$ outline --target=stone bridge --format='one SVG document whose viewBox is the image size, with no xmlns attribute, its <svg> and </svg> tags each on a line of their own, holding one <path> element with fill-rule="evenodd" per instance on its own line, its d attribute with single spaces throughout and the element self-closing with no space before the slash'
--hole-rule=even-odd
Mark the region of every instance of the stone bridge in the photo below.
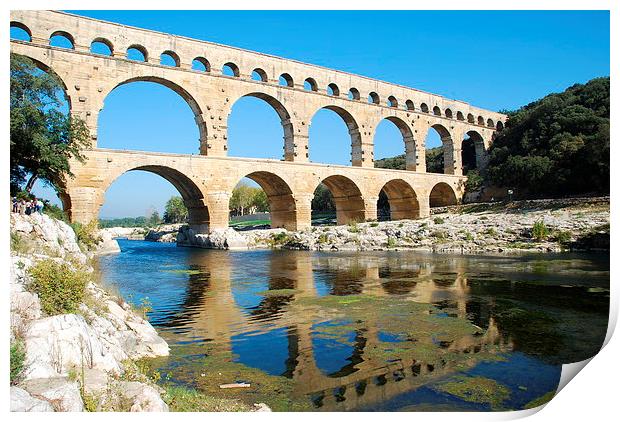
<svg viewBox="0 0 620 422">
<path fill-rule="evenodd" d="M 71 113 L 85 120 L 92 138 L 92 149 L 86 151 L 87 162 L 72 161 L 71 169 L 75 177 L 66 179 L 60 194 L 65 209 L 72 221 L 87 222 L 97 217 L 107 189 L 120 175 L 133 170 L 149 171 L 162 176 L 177 188 L 188 207 L 190 225 L 201 232 L 228 227 L 228 201 L 236 184 L 245 176 L 256 181 L 267 194 L 274 228 L 303 229 L 310 225 L 311 202 L 315 188 L 323 182 L 335 197 L 338 224 L 377 218 L 377 198 L 382 190 L 388 197 L 392 219 L 428 217 L 431 207 L 458 203 L 463 196 L 464 182 L 461 148 L 466 137 L 474 142 L 477 167 L 482 168 L 495 132 L 503 128 L 507 116 L 422 91 L 296 61 L 226 46 L 53 11 L 11 11 L 11 26 L 25 31 L 28 40 L 11 40 L 11 52 L 30 57 L 41 69 L 57 74 L 63 83 Z M 99 114 L 109 93 L 117 87 L 136 81 L 156 82 L 171 89 L 182 97 L 193 111 L 200 135 L 195 156 L 97 149 L 97 127 Z M 283 131 L 283 155 L 281 161 L 260 159 L 227 157 L 227 119 L 236 100 L 249 95 L 270 104 L 280 117 Z M 321 109 L 329 109 L 338 114 L 347 125 L 351 139 L 351 166 L 328 165 L 308 162 L 309 128 L 313 116 Z M 400 129 L 406 161 L 406 171 L 374 169 L 374 136 L 377 126 L 386 118 Z M 444 174 L 426 173 L 425 138 L 431 127 L 440 134 L 444 149 Z M 53 37 L 63 37 L 70 49 L 49 45 Z M 104 46 L 109 55 L 92 52 L 94 45 Z"/>
</svg>

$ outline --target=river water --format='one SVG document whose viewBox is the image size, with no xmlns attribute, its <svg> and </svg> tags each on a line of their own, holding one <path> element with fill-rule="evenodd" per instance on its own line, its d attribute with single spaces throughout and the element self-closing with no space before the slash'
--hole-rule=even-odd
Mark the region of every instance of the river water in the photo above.
<svg viewBox="0 0 620 422">
<path fill-rule="evenodd" d="M 597 353 L 606 334 L 609 303 L 609 255 L 546 254 L 498 257 L 450 255 L 402 251 L 339 253 L 295 251 L 221 251 L 185 248 L 165 243 L 119 240 L 122 253 L 100 257 L 97 267 L 103 283 L 118 290 L 125 299 L 137 306 L 149 306 L 148 319 L 171 346 L 171 356 L 152 361 L 165 382 L 195 388 L 217 397 L 239 399 L 250 404 L 264 401 L 275 410 L 354 410 L 373 411 L 396 410 L 497 410 L 520 409 L 557 388 L 562 364 L 583 360 Z M 250 388 L 220 389 L 219 384 L 249 382 Z"/>
</svg>

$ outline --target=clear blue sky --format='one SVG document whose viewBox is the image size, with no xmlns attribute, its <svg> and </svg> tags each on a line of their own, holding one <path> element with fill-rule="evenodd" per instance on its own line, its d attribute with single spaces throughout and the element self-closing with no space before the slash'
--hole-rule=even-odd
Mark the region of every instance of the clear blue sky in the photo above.
<svg viewBox="0 0 620 422">
<path fill-rule="evenodd" d="M 413 87 L 464 101 L 493 110 L 517 108 L 552 92 L 561 91 L 573 84 L 609 74 L 609 12 L 586 11 L 275 11 L 78 11 L 73 13 L 111 21 L 235 46 L 303 61 Z M 99 122 L 99 147 L 190 153 L 197 153 L 198 132 L 190 110 L 183 100 L 167 88 L 147 83 L 134 83 L 117 88 L 107 98 Z M 235 104 L 229 122 L 229 155 L 280 159 L 282 151 L 282 130 L 275 112 L 261 100 L 245 98 Z M 177 193 L 174 188 L 158 176 L 140 172 L 130 172 L 118 179 L 110 188 L 100 215 L 106 217 L 143 215 L 152 206 L 161 211 L 166 200 Z M 342 121 L 330 111 L 321 111 L 313 118 L 310 131 L 310 157 L 312 161 L 349 164 L 350 140 Z M 376 159 L 403 153 L 402 138 L 390 122 L 383 122 L 376 133 Z M 427 146 L 437 146 L 439 142 L 436 136 L 430 136 Z M 50 196 L 49 192 L 38 187 L 37 192 Z"/>
</svg>

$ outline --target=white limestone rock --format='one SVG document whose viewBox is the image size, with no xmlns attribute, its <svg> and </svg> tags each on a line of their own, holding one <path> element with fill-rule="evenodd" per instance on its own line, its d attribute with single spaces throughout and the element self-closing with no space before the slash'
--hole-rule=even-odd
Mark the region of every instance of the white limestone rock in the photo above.
<svg viewBox="0 0 620 422">
<path fill-rule="evenodd" d="M 54 403 L 55 411 L 72 412 L 80 412 L 84 410 L 83 402 L 81 397 L 79 385 L 76 381 L 71 381 L 64 377 L 56 377 L 52 378 L 45 378 L 33 379 L 22 382 L 19 387 L 22 387 L 32 395 L 43 398 L 48 401 Z"/>
<path fill-rule="evenodd" d="M 143 383 L 135 382 L 119 382 L 121 393 L 124 397 L 132 402 L 130 409 L 131 412 L 168 412 L 169 410 L 168 405 L 162 400 L 158 391 L 153 387 Z"/>
<path fill-rule="evenodd" d="M 53 406 L 49 402 L 34 397 L 24 389 L 16 386 L 10 386 L 10 412 L 53 412 L 54 410 Z"/>
</svg>

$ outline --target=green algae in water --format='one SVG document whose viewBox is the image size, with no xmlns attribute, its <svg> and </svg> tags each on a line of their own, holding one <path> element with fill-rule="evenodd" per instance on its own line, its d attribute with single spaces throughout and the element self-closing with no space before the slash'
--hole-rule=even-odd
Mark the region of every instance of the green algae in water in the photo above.
<svg viewBox="0 0 620 422">
<path fill-rule="evenodd" d="M 203 274 L 204 272 L 199 270 L 183 269 L 177 269 L 175 270 L 162 270 L 165 272 L 182 274 L 193 275 Z"/>
<path fill-rule="evenodd" d="M 459 375 L 448 380 L 431 386 L 436 391 L 452 395 L 468 402 L 489 405 L 492 410 L 498 410 L 502 409 L 502 403 L 510 397 L 510 392 L 509 388 L 492 379 L 481 377 L 474 377 Z"/>
<path fill-rule="evenodd" d="M 537 398 L 527 403 L 524 407 L 524 409 L 529 409 L 541 406 L 547 403 L 553 399 L 557 391 L 553 390 L 552 390 Z"/>
<path fill-rule="evenodd" d="M 295 289 L 274 289 L 270 290 L 267 290 L 259 292 L 258 295 L 261 295 L 267 297 L 268 297 L 291 296 L 300 293 L 300 291 Z"/>
</svg>

